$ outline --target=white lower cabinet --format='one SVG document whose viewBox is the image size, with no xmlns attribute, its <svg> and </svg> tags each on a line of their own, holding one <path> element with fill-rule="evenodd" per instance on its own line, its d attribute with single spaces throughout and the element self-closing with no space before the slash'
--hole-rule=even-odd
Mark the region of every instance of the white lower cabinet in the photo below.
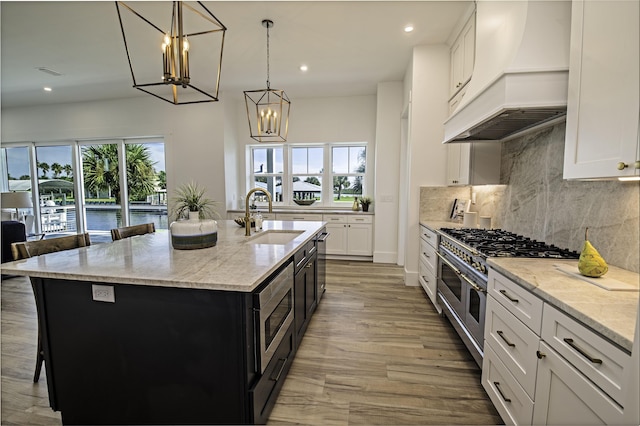
<svg viewBox="0 0 640 426">
<path fill-rule="evenodd" d="M 344 218 L 337 217 L 332 220 L 324 219 L 327 223 L 326 228 L 329 235 L 326 240 L 326 250 L 327 254 L 336 255 L 346 255 L 347 253 L 348 229 L 346 225 L 346 217 Z"/>
<path fill-rule="evenodd" d="M 506 424 L 563 425 L 622 424 L 624 420 L 625 378 L 631 366 L 631 357 L 626 353 L 606 340 L 602 336 L 573 319 L 501 274 L 490 269 L 489 275 L 482 384 Z"/>
<path fill-rule="evenodd" d="M 542 358 L 539 363 L 536 387 L 535 404 L 533 414 L 533 424 L 540 425 L 620 425 L 623 419 L 623 410 L 609 396 L 552 349 L 542 340 L 539 348 Z"/>
<path fill-rule="evenodd" d="M 373 256 L 373 215 L 347 215 L 325 214 L 322 219 L 327 222 L 327 231 L 328 233 L 326 251 L 328 255 Z"/>
<path fill-rule="evenodd" d="M 437 300 L 437 257 L 436 253 L 438 244 L 438 234 L 421 224 L 420 254 L 419 257 L 419 282 L 439 314 L 443 311 Z"/>
</svg>

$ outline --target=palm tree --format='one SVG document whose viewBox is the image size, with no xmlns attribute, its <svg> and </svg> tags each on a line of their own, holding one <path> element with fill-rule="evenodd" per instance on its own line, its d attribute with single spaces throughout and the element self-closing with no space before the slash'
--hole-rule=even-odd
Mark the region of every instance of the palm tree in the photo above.
<svg viewBox="0 0 640 426">
<path fill-rule="evenodd" d="M 59 163 L 55 162 L 51 165 L 51 169 L 53 173 L 53 178 L 56 179 L 58 178 L 63 169 L 63 168 Z"/>
<path fill-rule="evenodd" d="M 69 178 L 72 176 L 73 168 L 70 164 L 65 164 L 63 167 L 63 169 L 65 173 L 67 178 Z"/>
<path fill-rule="evenodd" d="M 118 164 L 117 145 L 113 144 L 87 146 L 83 151 L 83 170 L 85 181 L 85 190 L 95 192 L 110 191 L 117 203 L 121 202 L 120 198 L 121 191 L 120 186 Z M 146 195 L 154 193 L 155 172 L 148 148 L 140 144 L 125 144 L 127 179 L 130 199 L 143 199 Z"/>
<path fill-rule="evenodd" d="M 46 175 L 50 168 L 49 164 L 45 162 L 37 162 L 37 168 L 42 170 L 42 178 L 46 179 L 47 177 Z"/>
<path fill-rule="evenodd" d="M 350 186 L 350 182 L 347 176 L 335 176 L 334 178 L 333 185 L 335 191 L 336 189 L 338 193 L 337 197 L 337 200 L 340 200 L 343 188 L 347 188 Z"/>
<path fill-rule="evenodd" d="M 354 171 L 357 173 L 365 174 L 366 156 L 366 148 L 363 148 L 358 155 L 359 164 Z M 362 175 L 355 177 L 354 181 L 353 190 L 354 193 L 362 194 Z"/>
<path fill-rule="evenodd" d="M 157 175 L 158 183 L 159 188 L 163 189 L 167 189 L 166 173 L 164 170 L 160 170 Z"/>
</svg>

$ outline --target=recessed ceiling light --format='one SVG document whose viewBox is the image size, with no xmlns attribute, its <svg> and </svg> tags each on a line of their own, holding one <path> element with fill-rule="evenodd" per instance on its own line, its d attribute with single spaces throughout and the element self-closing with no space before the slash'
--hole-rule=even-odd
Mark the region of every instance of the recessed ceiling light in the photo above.
<svg viewBox="0 0 640 426">
<path fill-rule="evenodd" d="M 308 66 L 306 65 L 302 65 L 298 68 L 302 71 L 305 72 L 308 70 Z"/>
<path fill-rule="evenodd" d="M 414 29 L 415 28 L 411 25 L 407 25 L 406 27 L 405 25 L 404 31 L 408 33 L 413 31 Z"/>
<path fill-rule="evenodd" d="M 52 88 L 50 87 L 44 87 L 43 89 L 45 90 L 43 91 L 50 92 L 52 91 Z"/>
</svg>

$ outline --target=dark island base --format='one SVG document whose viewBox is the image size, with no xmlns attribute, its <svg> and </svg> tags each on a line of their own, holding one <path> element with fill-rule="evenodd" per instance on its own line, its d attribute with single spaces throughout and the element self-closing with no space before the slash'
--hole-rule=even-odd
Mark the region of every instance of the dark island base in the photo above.
<svg viewBox="0 0 640 426">
<path fill-rule="evenodd" d="M 129 285 L 98 284 L 115 287 L 115 303 L 94 301 L 92 297 L 92 283 L 49 279 L 36 279 L 37 295 L 45 318 L 43 332 L 50 401 L 53 409 L 62 412 L 63 424 L 229 424 L 266 422 L 290 364 L 294 352 L 293 327 L 288 330 L 288 334 L 261 379 L 255 372 L 252 336 L 254 327 L 251 312 L 251 294 Z"/>
</svg>

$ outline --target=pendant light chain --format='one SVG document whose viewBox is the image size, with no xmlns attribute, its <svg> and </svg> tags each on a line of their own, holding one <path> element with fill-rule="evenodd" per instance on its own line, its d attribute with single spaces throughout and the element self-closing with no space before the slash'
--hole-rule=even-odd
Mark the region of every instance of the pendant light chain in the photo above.
<svg viewBox="0 0 640 426">
<path fill-rule="evenodd" d="M 269 29 L 271 25 L 268 21 L 266 26 L 267 30 L 267 82 L 266 80 L 267 85 L 267 89 L 270 89 L 270 77 L 269 79 L 270 73 L 270 69 L 269 65 L 270 57 L 269 44 L 270 46 L 269 33 Z"/>
</svg>

